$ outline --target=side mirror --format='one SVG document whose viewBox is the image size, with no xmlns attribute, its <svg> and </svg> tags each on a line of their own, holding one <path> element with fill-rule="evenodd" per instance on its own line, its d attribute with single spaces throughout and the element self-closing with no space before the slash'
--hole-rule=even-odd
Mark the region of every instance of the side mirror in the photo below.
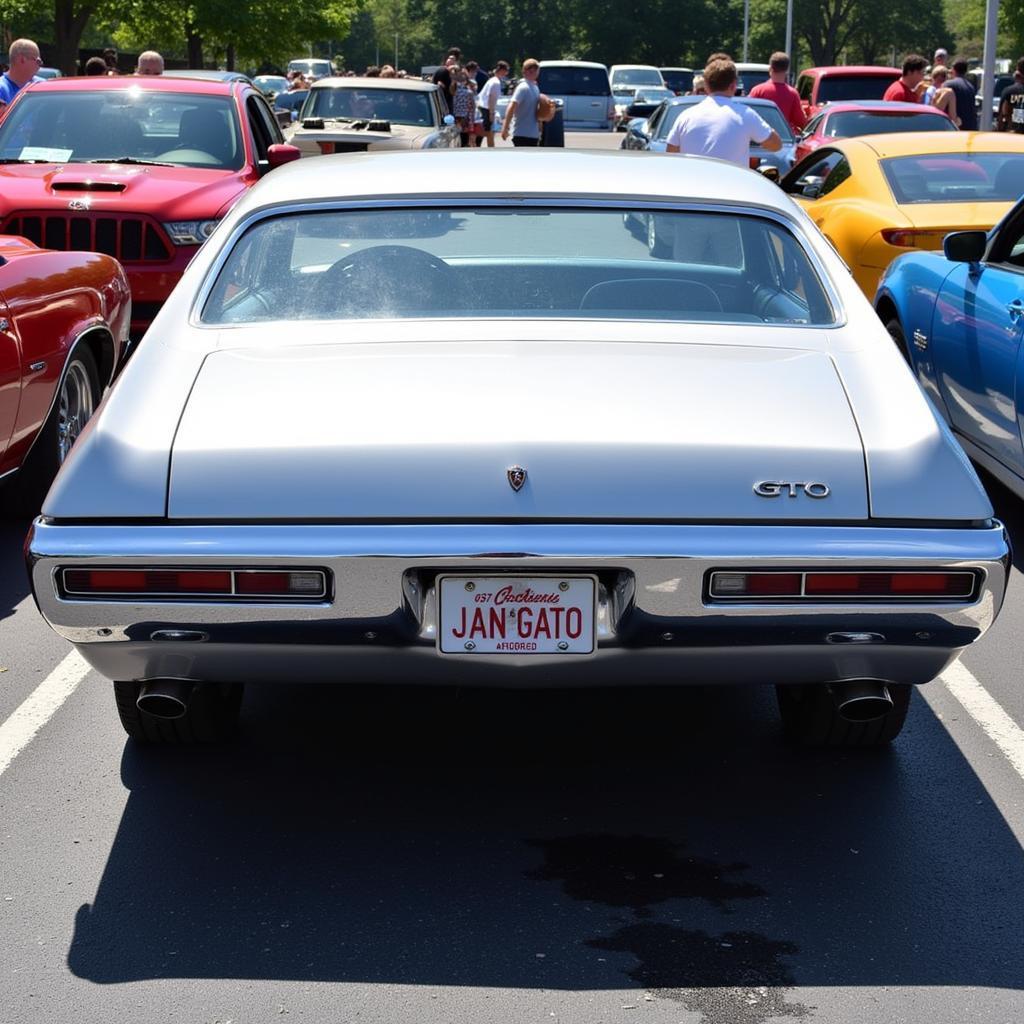
<svg viewBox="0 0 1024 1024">
<path fill-rule="evenodd" d="M 302 154 L 298 147 L 288 144 L 272 144 L 267 151 L 267 165 L 268 171 L 287 163 L 300 159 Z"/>
<path fill-rule="evenodd" d="M 757 172 L 768 179 L 778 184 L 780 180 L 780 174 L 777 167 L 766 162 L 762 162 L 756 167 Z"/>
<path fill-rule="evenodd" d="M 443 121 L 444 125 L 450 127 L 455 124 L 455 119 L 453 115 L 448 114 L 444 116 Z"/>
<path fill-rule="evenodd" d="M 801 193 L 803 197 L 810 199 L 817 199 L 822 193 L 822 188 L 823 182 L 819 179 L 809 179 L 804 182 Z"/>
<path fill-rule="evenodd" d="M 946 258 L 953 262 L 975 263 L 980 261 L 984 255 L 989 240 L 986 232 L 973 230 L 956 232 L 946 235 L 943 241 L 943 251 Z"/>
</svg>

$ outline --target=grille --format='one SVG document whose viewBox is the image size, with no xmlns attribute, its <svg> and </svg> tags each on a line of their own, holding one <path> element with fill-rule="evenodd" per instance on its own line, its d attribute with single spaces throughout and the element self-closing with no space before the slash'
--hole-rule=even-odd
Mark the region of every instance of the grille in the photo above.
<svg viewBox="0 0 1024 1024">
<path fill-rule="evenodd" d="M 156 223 L 136 216 L 126 215 L 67 214 L 46 212 L 23 212 L 11 216 L 3 223 L 2 233 L 22 236 L 44 248 L 59 250 L 79 250 L 103 253 L 125 262 L 156 262 L 169 260 L 174 253 Z"/>
</svg>

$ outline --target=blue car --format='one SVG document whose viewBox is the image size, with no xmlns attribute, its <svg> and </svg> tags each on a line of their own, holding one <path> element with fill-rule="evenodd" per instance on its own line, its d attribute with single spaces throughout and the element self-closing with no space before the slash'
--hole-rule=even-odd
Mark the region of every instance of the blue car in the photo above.
<svg viewBox="0 0 1024 1024">
<path fill-rule="evenodd" d="M 1024 346 L 1024 203 L 1022 199 L 992 231 L 960 231 L 945 236 L 942 252 L 916 252 L 896 258 L 882 278 L 875 299 L 876 310 L 915 371 L 919 381 L 972 459 L 999 479 L 1020 497 L 1024 497 Z"/>
</svg>

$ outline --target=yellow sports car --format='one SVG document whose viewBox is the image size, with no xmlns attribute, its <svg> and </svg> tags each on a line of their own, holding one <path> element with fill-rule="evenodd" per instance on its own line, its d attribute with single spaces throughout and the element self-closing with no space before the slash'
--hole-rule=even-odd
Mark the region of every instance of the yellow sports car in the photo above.
<svg viewBox="0 0 1024 1024">
<path fill-rule="evenodd" d="M 1024 192 L 1024 134 L 972 132 L 917 132 L 867 136 L 840 140 L 816 150 L 794 167 L 779 184 L 803 207 L 846 262 L 863 292 L 873 299 L 881 275 L 890 262 L 900 254 L 914 249 L 939 250 L 945 234 L 959 230 L 992 228 Z"/>
</svg>

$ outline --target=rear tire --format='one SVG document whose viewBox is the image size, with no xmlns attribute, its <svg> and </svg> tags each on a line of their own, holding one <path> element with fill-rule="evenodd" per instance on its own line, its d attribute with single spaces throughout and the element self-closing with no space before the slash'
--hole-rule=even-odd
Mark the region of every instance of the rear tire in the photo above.
<svg viewBox="0 0 1024 1024">
<path fill-rule="evenodd" d="M 184 717 L 176 719 L 162 719 L 140 710 L 136 703 L 143 683 L 131 681 L 113 682 L 116 705 L 121 723 L 128 735 L 138 743 L 181 746 L 224 742 L 235 734 L 244 686 L 240 683 L 196 683 Z"/>
<path fill-rule="evenodd" d="M 78 435 L 91 417 L 102 396 L 99 373 L 93 353 L 84 344 L 78 346 L 68 363 L 51 413 L 41 429 L 28 455 L 13 482 L 13 492 L 10 506 L 14 515 L 32 517 L 37 515 L 53 480 Z"/>
<path fill-rule="evenodd" d="M 778 685 L 776 691 L 785 736 L 791 743 L 806 746 L 855 748 L 881 746 L 889 743 L 898 736 L 905 722 L 911 694 L 911 685 L 888 683 L 887 688 L 895 706 L 887 715 L 870 722 L 851 722 L 841 718 L 827 684 L 795 685 Z"/>
</svg>

